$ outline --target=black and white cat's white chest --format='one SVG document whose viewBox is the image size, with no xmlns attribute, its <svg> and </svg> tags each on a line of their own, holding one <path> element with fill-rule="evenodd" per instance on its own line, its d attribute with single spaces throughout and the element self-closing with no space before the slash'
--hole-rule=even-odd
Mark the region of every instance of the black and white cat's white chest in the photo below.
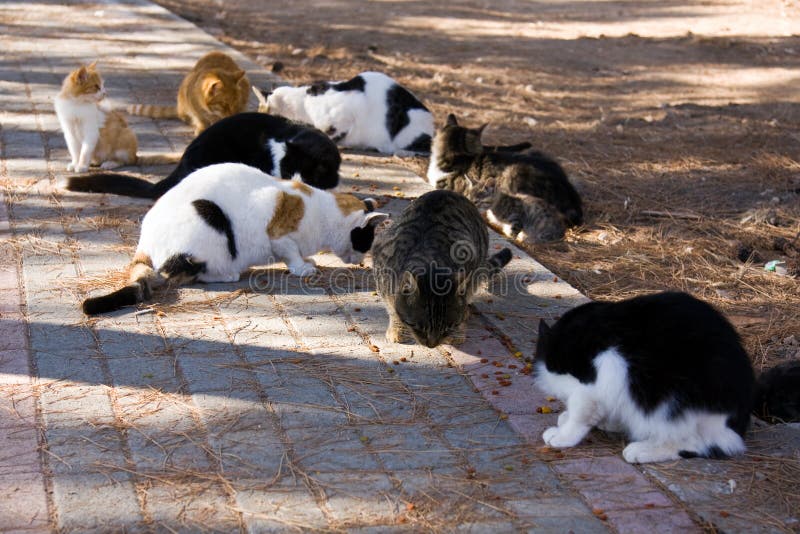
<svg viewBox="0 0 800 534">
<path fill-rule="evenodd" d="M 713 307 L 686 294 L 668 292 L 611 303 L 590 303 L 571 310 L 551 328 L 541 322 L 537 347 L 536 382 L 541 389 L 566 401 L 566 411 L 559 416 L 558 426 L 550 428 L 543 434 L 544 442 L 555 447 L 570 447 L 579 443 L 592 427 L 625 431 L 632 441 L 622 453 L 629 462 L 655 462 L 694 456 L 719 457 L 741 453 L 745 447 L 742 438 L 749 422 L 754 382 L 752 366 L 735 330 Z"/>
</svg>

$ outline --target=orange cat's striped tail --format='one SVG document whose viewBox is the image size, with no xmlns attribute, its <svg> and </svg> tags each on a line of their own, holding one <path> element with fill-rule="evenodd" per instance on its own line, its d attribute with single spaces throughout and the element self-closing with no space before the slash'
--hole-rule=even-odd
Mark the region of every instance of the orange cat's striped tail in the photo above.
<svg viewBox="0 0 800 534">
<path fill-rule="evenodd" d="M 153 118 L 162 118 L 179 119 L 178 111 L 176 106 L 166 106 L 146 104 L 136 104 L 134 105 L 129 105 L 126 109 L 129 114 L 134 115 L 145 116 Z"/>
<path fill-rule="evenodd" d="M 147 156 L 137 155 L 136 164 L 142 166 L 154 165 L 175 164 L 179 162 L 182 156 L 182 153 L 163 153 L 165 154 L 145 155 Z"/>
</svg>

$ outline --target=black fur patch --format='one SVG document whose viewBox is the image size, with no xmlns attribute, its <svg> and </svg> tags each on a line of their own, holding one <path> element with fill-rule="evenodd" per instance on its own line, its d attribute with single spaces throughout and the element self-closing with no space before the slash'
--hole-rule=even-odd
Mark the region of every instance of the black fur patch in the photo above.
<svg viewBox="0 0 800 534">
<path fill-rule="evenodd" d="M 192 202 L 192 204 L 201 218 L 210 226 L 220 233 L 226 235 L 228 249 L 231 256 L 234 260 L 237 256 L 236 245 L 232 227 L 229 219 L 219 206 L 212 201 L 204 199 L 199 199 Z"/>
<path fill-rule="evenodd" d="M 413 109 L 417 109 L 428 110 L 415 96 L 402 86 L 396 84 L 387 91 L 387 104 L 386 127 L 392 139 L 404 128 L 410 123 L 408 112 Z"/>
<path fill-rule="evenodd" d="M 375 226 L 369 224 L 365 227 L 360 227 L 354 228 L 351 232 L 351 242 L 354 250 L 364 253 L 368 252 L 371 249 L 374 239 Z"/>
<path fill-rule="evenodd" d="M 166 260 L 159 270 L 163 274 L 170 278 L 180 275 L 185 275 L 189 277 L 195 277 L 200 273 L 205 271 L 206 267 L 205 262 L 196 262 L 187 254 L 175 254 Z"/>
<path fill-rule="evenodd" d="M 315 96 L 323 94 L 329 90 L 342 91 L 358 91 L 363 92 L 365 87 L 365 80 L 360 76 L 356 76 L 353 78 L 344 82 L 334 83 L 323 81 L 313 82 L 306 91 L 308 95 Z"/>
<path fill-rule="evenodd" d="M 511 261 L 512 257 L 512 251 L 508 248 L 504 248 L 489 258 L 489 264 L 493 267 L 500 269 L 504 267 Z"/>
<path fill-rule="evenodd" d="M 131 306 L 136 304 L 142 300 L 141 288 L 137 285 L 129 285 L 107 295 L 94 298 L 89 298 L 84 301 L 82 305 L 82 309 L 85 314 L 91 316 L 114 311 L 126 306 Z"/>
<path fill-rule="evenodd" d="M 720 460 L 728 459 L 729 457 L 722 449 L 716 446 L 712 446 L 703 454 L 693 451 L 684 450 L 680 450 L 678 453 L 681 458 L 688 459 L 700 457 L 705 458 Z"/>
<path fill-rule="evenodd" d="M 424 153 L 429 153 L 431 149 L 431 145 L 432 141 L 431 136 L 427 134 L 421 134 L 404 149 L 410 151 Z"/>
</svg>

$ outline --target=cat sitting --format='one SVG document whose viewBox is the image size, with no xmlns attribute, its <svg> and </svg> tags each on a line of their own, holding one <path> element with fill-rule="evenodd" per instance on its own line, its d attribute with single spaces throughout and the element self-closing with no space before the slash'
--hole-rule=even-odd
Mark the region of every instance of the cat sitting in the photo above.
<svg viewBox="0 0 800 534">
<path fill-rule="evenodd" d="M 626 433 L 632 441 L 623 451 L 624 460 L 633 463 L 659 462 L 694 457 L 721 458 L 742 453 L 745 449 L 743 438 L 749 422 L 755 376 L 750 361 L 733 326 L 713 307 L 685 293 L 667 292 L 616 302 L 595 302 L 582 305 L 568 312 L 552 328 L 541 320 L 534 369 L 536 386 L 565 402 L 566 410 L 559 415 L 557 427 L 547 428 L 542 438 L 548 446 L 562 448 L 576 446 L 593 427 Z"/>
<path fill-rule="evenodd" d="M 173 163 L 178 159 L 172 156 L 159 156 L 143 157 L 137 156 L 137 140 L 122 113 L 110 109 L 105 100 L 106 94 L 102 78 L 94 62 L 86 66 L 81 66 L 72 72 L 64 79 L 60 93 L 55 97 L 54 106 L 60 126 L 64 134 L 71 161 L 66 167 L 68 171 L 84 172 L 92 165 L 98 165 L 103 169 L 111 169 L 124 165 Z"/>
<path fill-rule="evenodd" d="M 83 311 L 88 315 L 105 313 L 149 299 L 153 289 L 166 283 L 185 284 L 198 280 L 202 282 L 236 282 L 247 267 L 284 261 L 293 275 L 310 276 L 316 269 L 310 256 L 322 251 L 331 251 L 346 263 L 359 263 L 372 244 L 376 225 L 387 218 L 386 214 L 374 212 L 375 202 L 370 199 L 363 201 L 350 194 L 336 194 L 312 188 L 300 182 L 274 179 L 255 168 L 240 164 L 227 163 L 209 166 L 194 172 L 160 198 L 144 217 L 136 253 L 129 269 L 129 285 L 109 294 L 84 300 Z"/>
<path fill-rule="evenodd" d="M 270 93 L 255 92 L 260 100 L 259 111 L 279 115 L 310 124 L 325 132 L 342 147 L 373 149 L 385 154 L 429 153 L 434 128 L 432 115 L 414 95 L 387 75 L 377 72 L 364 72 L 349 80 L 340 82 L 321 82 L 295 87 L 277 87 Z"/>
<path fill-rule="evenodd" d="M 155 118 L 178 118 L 193 126 L 197 135 L 220 119 L 242 112 L 246 109 L 250 91 L 250 82 L 245 73 L 231 57 L 221 51 L 212 51 L 203 56 L 184 78 L 178 90 L 176 106 L 162 106 L 146 104 L 130 105 L 127 111 L 133 115 L 140 115 Z"/>
<path fill-rule="evenodd" d="M 506 236 L 521 242 L 538 243 L 562 239 L 567 227 L 580 225 L 583 221 L 582 203 L 579 195 L 558 163 L 524 144 L 507 147 L 484 147 L 480 141 L 484 127 L 470 129 L 459 125 L 455 116 L 450 113 L 445 126 L 436 133 L 427 174 L 428 181 L 433 187 L 453 190 L 464 194 L 474 202 L 488 206 L 486 213 L 489 222 L 499 227 Z"/>
<path fill-rule="evenodd" d="M 440 190 L 426 193 L 407 206 L 395 223 L 377 236 L 373 248 L 373 269 L 379 293 L 386 303 L 389 316 L 386 340 L 394 343 L 403 341 L 409 332 L 419 344 L 432 348 L 444 342 L 456 344 L 464 340 L 464 329 L 469 310 L 468 304 L 481 283 L 504 267 L 511 259 L 511 252 L 507 247 L 487 259 L 488 235 L 486 225 L 475 206 L 461 194 Z"/>
<path fill-rule="evenodd" d="M 287 179 L 298 178 L 311 186 L 328 190 L 338 184 L 341 159 L 337 146 L 323 133 L 313 128 L 298 124 L 284 118 L 257 113 L 241 113 L 218 121 L 205 130 L 191 142 L 184 152 L 177 167 L 163 180 L 153 183 L 144 178 L 115 172 L 102 172 L 68 178 L 64 186 L 68 191 L 106 193 L 153 199 L 158 198 L 195 170 L 217 163 L 243 163 L 259 169 L 267 174 Z"/>
</svg>

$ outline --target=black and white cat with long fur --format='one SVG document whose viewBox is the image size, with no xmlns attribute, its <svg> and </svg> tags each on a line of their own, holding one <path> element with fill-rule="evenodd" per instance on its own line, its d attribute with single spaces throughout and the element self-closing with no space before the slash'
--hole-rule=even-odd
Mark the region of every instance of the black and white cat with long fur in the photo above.
<svg viewBox="0 0 800 534">
<path fill-rule="evenodd" d="M 535 368 L 536 386 L 565 402 L 567 410 L 560 414 L 557 426 L 546 429 L 542 438 L 548 446 L 563 448 L 576 446 L 594 426 L 610 431 L 624 431 L 632 441 L 623 450 L 625 460 L 632 463 L 658 462 L 693 457 L 725 458 L 745 451 L 743 438 L 749 422 L 754 388 L 754 375 L 750 361 L 733 326 L 713 307 L 685 293 L 667 292 L 616 302 L 592 302 L 569 311 L 552 327 L 540 321 Z"/>
<path fill-rule="evenodd" d="M 386 154 L 429 153 L 434 129 L 433 116 L 423 104 L 407 89 L 385 74 L 377 72 L 363 72 L 349 80 L 336 82 L 319 82 L 295 87 L 285 86 L 277 87 L 270 93 L 255 91 L 261 102 L 258 110 L 309 124 L 326 133 L 342 147 L 373 149 Z"/>
</svg>

